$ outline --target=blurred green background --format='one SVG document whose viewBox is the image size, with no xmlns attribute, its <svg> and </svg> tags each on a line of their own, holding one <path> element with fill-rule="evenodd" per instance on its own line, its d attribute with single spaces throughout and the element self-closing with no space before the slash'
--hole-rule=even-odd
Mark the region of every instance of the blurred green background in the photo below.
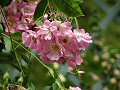
<svg viewBox="0 0 120 90">
<path fill-rule="evenodd" d="M 92 36 L 93 38 L 93 42 L 88 49 L 84 52 L 83 51 L 82 57 L 84 58 L 84 62 L 78 69 L 73 72 L 69 72 L 66 64 L 64 65 L 59 66 L 58 64 L 50 65 L 49 66 L 53 68 L 56 73 L 55 72 L 55 76 L 57 72 L 60 78 L 61 78 L 63 83 L 67 88 L 70 86 L 79 86 L 84 90 L 120 90 L 120 0 L 84 0 L 84 4 L 81 6 L 85 15 L 84 17 L 78 17 L 80 26 L 81 28 L 85 28 Z M 55 85 L 55 80 L 49 75 L 48 70 L 41 65 L 34 57 L 23 49 L 18 45 L 14 43 L 15 48 L 16 46 L 17 55 L 19 58 L 22 65 L 22 70 L 23 68 L 24 75 L 21 75 L 21 70 L 16 60 L 15 61 L 15 56 L 10 50 L 10 46 L 11 44 L 9 38 L 5 37 L 1 37 L 4 35 L 0 35 L 0 50 L 1 48 L 0 55 L 0 90 L 1 90 L 5 87 L 10 83 L 23 85 L 25 87 L 30 89 L 31 90 L 54 90 L 50 87 Z M 19 36 L 19 33 L 12 34 L 14 35 L 15 39 Z M 86 72 L 83 74 L 79 74 L 79 70 Z M 56 79 L 58 78 L 56 75 Z"/>
</svg>

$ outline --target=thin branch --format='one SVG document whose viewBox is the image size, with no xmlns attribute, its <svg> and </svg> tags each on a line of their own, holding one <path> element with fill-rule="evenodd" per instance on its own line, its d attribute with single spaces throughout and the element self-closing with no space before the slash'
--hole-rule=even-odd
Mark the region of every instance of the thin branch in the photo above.
<svg viewBox="0 0 120 90">
<path fill-rule="evenodd" d="M 76 25 L 77 31 L 79 28 L 79 24 L 77 18 L 78 17 L 74 17 L 74 18 Z"/>
</svg>

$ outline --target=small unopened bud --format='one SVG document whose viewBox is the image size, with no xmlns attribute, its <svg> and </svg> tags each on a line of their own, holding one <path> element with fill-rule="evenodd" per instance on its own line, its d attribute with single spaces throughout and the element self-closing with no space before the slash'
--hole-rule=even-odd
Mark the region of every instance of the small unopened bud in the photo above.
<svg viewBox="0 0 120 90">
<path fill-rule="evenodd" d="M 117 69 L 114 70 L 114 75 L 119 76 L 120 76 L 120 71 Z"/>
<path fill-rule="evenodd" d="M 21 76 L 18 80 L 19 83 L 23 83 L 23 77 Z"/>
<path fill-rule="evenodd" d="M 98 55 L 94 55 L 94 60 L 95 62 L 99 62 L 99 56 Z"/>
<path fill-rule="evenodd" d="M 84 74 L 86 72 L 82 71 L 77 71 L 78 74 Z"/>
<path fill-rule="evenodd" d="M 44 17 L 45 21 L 48 17 L 48 14 L 45 14 Z"/>
<path fill-rule="evenodd" d="M 108 63 L 105 61 L 104 61 L 101 63 L 102 67 L 107 67 Z"/>
<path fill-rule="evenodd" d="M 59 74 L 59 77 L 63 83 L 64 81 L 65 83 L 66 79 L 62 74 Z"/>
<path fill-rule="evenodd" d="M 53 66 L 56 70 L 57 69 L 59 68 L 59 64 L 58 63 L 54 63 Z"/>
<path fill-rule="evenodd" d="M 3 79 L 8 79 L 10 76 L 8 72 L 6 72 L 3 77 Z"/>
<path fill-rule="evenodd" d="M 109 90 L 109 88 L 107 86 L 102 89 L 104 90 Z"/>
<path fill-rule="evenodd" d="M 111 78 L 110 81 L 111 84 L 116 84 L 117 82 L 116 78 Z"/>
<path fill-rule="evenodd" d="M 94 74 L 90 75 L 92 76 L 93 80 L 99 80 L 101 79 L 97 76 L 99 75 Z"/>
</svg>

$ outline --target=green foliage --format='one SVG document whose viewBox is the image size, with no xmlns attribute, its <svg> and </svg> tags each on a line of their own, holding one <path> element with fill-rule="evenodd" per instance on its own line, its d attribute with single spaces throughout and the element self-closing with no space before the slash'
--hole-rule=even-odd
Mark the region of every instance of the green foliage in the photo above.
<svg viewBox="0 0 120 90">
<path fill-rule="evenodd" d="M 54 6 L 55 9 L 57 6 L 57 9 L 69 16 L 71 17 L 84 16 L 84 15 L 80 7 L 80 4 L 83 3 L 83 0 L 68 0 L 70 1 L 64 0 L 40 0 L 40 1 L 37 6 L 34 14 L 34 20 L 36 20 L 42 16 L 43 16 L 46 11 L 48 5 L 48 1 L 50 5 L 51 3 L 53 5 L 52 8 Z M 50 7 L 49 9 L 51 9 Z"/>
<path fill-rule="evenodd" d="M 52 1 L 58 9 L 67 15 L 71 17 L 83 16 L 84 15 L 80 7 L 80 5 L 81 1 L 84 1 L 82 0 L 68 0 L 70 1 L 66 0 L 52 0 Z"/>
<path fill-rule="evenodd" d="M 120 85 L 119 87 L 120 79 L 120 47 L 119 43 L 120 39 L 120 21 L 118 4 L 119 0 L 85 0 L 85 4 L 83 5 L 83 9 L 85 8 L 86 17 L 78 17 L 79 25 L 89 31 L 93 37 L 93 43 L 85 53 L 86 54 L 82 56 L 84 59 L 84 64 L 82 64 L 79 68 L 79 70 L 82 70 L 86 72 L 82 75 L 82 74 L 77 75 L 73 72 L 69 72 L 68 66 L 66 64 L 64 65 L 59 65 L 55 66 L 57 69 L 53 66 L 51 65 L 47 65 L 54 71 L 50 71 L 55 75 L 55 79 L 49 74 L 48 70 L 44 67 L 42 65 L 39 61 L 40 61 L 40 59 L 36 59 L 37 56 L 35 52 L 25 47 L 20 43 L 22 43 L 21 38 L 21 33 L 17 33 L 11 34 L 14 41 L 13 42 L 14 47 L 17 54 L 18 59 L 24 73 L 23 75 L 22 75 L 20 66 L 19 66 L 14 53 L 12 52 L 11 43 L 10 37 L 8 36 L 3 35 L 4 31 L 3 30 L 2 25 L 0 25 L 0 39 L 2 38 L 5 45 L 5 47 L 0 53 L 0 90 L 6 90 L 6 88 L 9 84 L 13 84 L 23 86 L 28 89 L 31 90 L 60 90 L 57 88 L 59 88 L 57 84 L 56 85 L 56 80 L 60 80 L 59 79 L 58 75 L 64 76 L 64 80 L 60 83 L 63 83 L 66 88 L 69 88 L 69 86 L 77 86 L 81 85 L 82 90 L 120 90 Z M 75 17 L 84 14 L 81 14 L 80 4 L 84 1 L 82 0 L 52 0 L 53 4 L 62 12 L 69 16 Z M 46 10 L 48 4 L 48 0 L 41 0 L 38 5 L 36 9 L 36 11 L 34 15 L 34 19 L 36 20 L 43 15 Z M 6 0 L 0 0 L 0 4 L 4 1 L 8 1 Z M 107 18 L 111 16 L 112 14 L 112 18 Z M 103 22 L 107 22 L 107 24 L 105 23 Z M 115 13 L 111 12 L 114 11 Z M 108 12 L 110 11 L 111 13 Z"/>
<path fill-rule="evenodd" d="M 7 6 L 11 3 L 12 0 L 0 0 L 0 4 L 2 7 Z"/>
<path fill-rule="evenodd" d="M 29 83 L 28 88 L 28 90 L 36 90 L 34 85 L 31 81 L 31 83 Z"/>
<path fill-rule="evenodd" d="M 34 14 L 34 20 L 37 20 L 39 17 L 43 16 L 46 10 L 48 4 L 48 0 L 40 0 L 40 1 L 37 6 Z"/>
<path fill-rule="evenodd" d="M 0 23 L 0 34 L 4 32 L 2 25 Z"/>
</svg>

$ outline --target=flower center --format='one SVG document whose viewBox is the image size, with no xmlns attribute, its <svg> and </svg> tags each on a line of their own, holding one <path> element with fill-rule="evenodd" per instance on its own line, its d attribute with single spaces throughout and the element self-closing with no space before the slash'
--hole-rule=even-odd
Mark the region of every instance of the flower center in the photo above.
<svg viewBox="0 0 120 90">
<path fill-rule="evenodd" d="M 34 43 L 38 43 L 37 42 L 36 38 L 32 36 L 31 39 L 32 39 Z"/>
<path fill-rule="evenodd" d="M 70 38 L 68 37 L 64 37 L 62 40 L 62 41 L 64 44 L 68 44 L 70 42 Z"/>
<path fill-rule="evenodd" d="M 53 52 L 59 52 L 60 50 L 60 46 L 54 43 L 54 44 L 51 45 L 51 48 Z"/>
</svg>

